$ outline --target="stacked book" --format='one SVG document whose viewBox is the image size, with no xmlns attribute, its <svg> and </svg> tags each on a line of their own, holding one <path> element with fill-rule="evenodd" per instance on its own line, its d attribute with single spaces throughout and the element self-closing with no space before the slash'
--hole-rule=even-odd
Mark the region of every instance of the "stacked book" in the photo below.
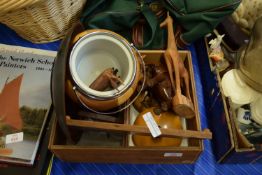
<svg viewBox="0 0 262 175">
<path fill-rule="evenodd" d="M 43 157 L 42 152 L 47 152 L 48 132 L 48 126 L 50 122 L 51 100 L 50 85 L 51 73 L 56 52 L 37 49 L 25 48 L 23 47 L 0 44 L 0 108 L 0 158 L 1 166 L 0 172 L 6 167 L 10 167 L 15 165 L 34 166 L 39 163 L 39 155 Z M 40 147 L 42 151 L 39 153 Z"/>
</svg>

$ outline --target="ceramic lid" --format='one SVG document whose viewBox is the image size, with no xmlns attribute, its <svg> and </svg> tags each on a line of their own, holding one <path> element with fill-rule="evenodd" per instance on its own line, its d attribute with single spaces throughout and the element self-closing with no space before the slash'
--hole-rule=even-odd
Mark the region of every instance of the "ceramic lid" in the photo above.
<svg viewBox="0 0 262 175">
<path fill-rule="evenodd" d="M 232 102 L 236 104 L 248 104 L 255 100 L 259 94 L 258 92 L 254 90 L 250 87 L 238 76 L 237 71 L 236 69 L 232 69 L 224 74 L 224 75 L 221 82 L 224 95 L 227 97 L 231 98 Z"/>
</svg>

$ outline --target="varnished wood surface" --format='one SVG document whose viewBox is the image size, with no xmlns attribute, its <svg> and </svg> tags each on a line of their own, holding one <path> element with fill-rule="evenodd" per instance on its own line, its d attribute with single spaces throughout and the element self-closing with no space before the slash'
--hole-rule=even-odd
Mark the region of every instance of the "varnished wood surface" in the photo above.
<svg viewBox="0 0 262 175">
<path fill-rule="evenodd" d="M 66 161 L 75 162 L 108 162 L 131 163 L 194 163 L 197 159 L 203 150 L 203 140 L 194 138 L 188 138 L 188 146 L 162 147 L 148 147 L 128 146 L 128 141 L 127 136 L 121 147 L 96 147 L 86 146 L 70 145 L 66 144 L 66 140 L 62 133 L 57 125 L 55 125 L 52 131 L 52 135 L 50 139 L 49 149 L 58 157 L 62 160 Z M 191 56 L 190 52 L 186 51 L 179 51 L 180 57 L 185 62 L 185 66 L 188 68 L 190 76 L 190 91 L 194 105 L 196 113 L 195 117 L 190 119 L 186 119 L 186 125 L 187 129 L 191 130 L 200 131 L 200 119 L 195 88 L 193 70 Z M 146 64 L 159 64 L 163 56 L 164 52 L 163 50 L 144 50 L 139 52 L 144 55 L 147 55 L 144 60 Z M 178 157 L 175 156 L 167 157 L 164 156 L 165 153 L 178 153 Z M 129 115 L 126 109 L 124 115 Z M 76 128 L 86 128 L 84 127 L 73 127 Z M 129 124 L 126 121 L 125 124 Z"/>
<path fill-rule="evenodd" d="M 146 134 L 151 134 L 149 130 L 146 126 L 142 126 L 125 124 L 120 124 L 103 122 L 89 121 L 85 120 L 81 120 L 71 119 L 70 117 L 66 117 L 66 122 L 68 126 L 73 126 L 89 128 L 106 130 L 115 131 L 119 131 L 135 133 Z M 168 137 L 179 137 L 190 138 L 207 139 L 211 139 L 212 137 L 212 133 L 208 130 L 200 131 L 188 130 L 172 129 L 168 129 L 160 128 L 161 134 L 162 132 L 161 136 Z"/>
</svg>

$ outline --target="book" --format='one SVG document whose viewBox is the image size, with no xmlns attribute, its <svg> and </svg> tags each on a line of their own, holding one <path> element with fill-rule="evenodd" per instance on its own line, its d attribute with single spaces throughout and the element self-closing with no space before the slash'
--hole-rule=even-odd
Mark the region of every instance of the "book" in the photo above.
<svg viewBox="0 0 262 175">
<path fill-rule="evenodd" d="M 48 115 L 50 115 L 47 120 L 46 127 L 44 127 L 43 135 L 42 136 L 37 153 L 34 163 L 32 166 L 24 166 L 13 164 L 12 164 L 5 162 L 0 162 L 0 174 L 11 175 L 17 175 L 19 171 L 19 175 L 47 175 L 48 171 L 50 171 L 50 167 L 52 164 L 52 159 L 53 155 L 49 149 L 48 148 L 49 139 L 51 132 L 51 125 L 52 125 L 55 118 L 54 112 L 55 111 L 51 110 L 52 112 Z"/>
<path fill-rule="evenodd" d="M 50 88 L 51 72 L 56 54 L 58 54 L 54 51 L 49 51 L 40 49 L 36 49 L 0 44 L 0 125 L 0 161 L 4 162 L 28 165 L 33 165 L 39 145 L 40 140 L 41 138 L 51 105 L 51 95 Z"/>
</svg>

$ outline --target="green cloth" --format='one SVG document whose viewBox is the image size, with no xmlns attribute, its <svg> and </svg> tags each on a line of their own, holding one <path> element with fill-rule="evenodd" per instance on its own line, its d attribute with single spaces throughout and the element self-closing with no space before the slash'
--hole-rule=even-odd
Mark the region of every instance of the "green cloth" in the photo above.
<svg viewBox="0 0 262 175">
<path fill-rule="evenodd" d="M 230 15 L 237 8 L 241 1 L 242 0 L 166 0 L 162 2 L 164 2 L 164 6 L 170 11 L 170 15 L 174 17 L 179 24 L 183 27 L 185 31 L 181 37 L 185 42 L 190 43 L 205 35 L 210 32 L 222 21 L 224 17 Z"/>
<path fill-rule="evenodd" d="M 144 45 L 142 49 L 163 49 L 166 44 L 166 29 L 160 29 L 159 25 L 162 19 L 158 19 L 149 7 L 150 3 L 154 0 L 148 1 L 140 0 L 138 4 L 136 0 L 88 0 L 81 18 L 81 20 L 86 29 L 107 29 L 118 33 L 131 42 L 132 41 L 131 36 L 132 28 L 137 21 L 142 17 L 144 17 L 146 21 L 144 31 Z M 158 0 L 170 13 L 170 14 L 174 19 L 174 25 L 178 24 L 183 27 L 185 32 L 181 36 L 186 43 L 190 43 L 212 31 L 216 26 L 222 20 L 224 16 L 229 15 L 233 12 L 240 2 L 235 0 Z"/>
</svg>

